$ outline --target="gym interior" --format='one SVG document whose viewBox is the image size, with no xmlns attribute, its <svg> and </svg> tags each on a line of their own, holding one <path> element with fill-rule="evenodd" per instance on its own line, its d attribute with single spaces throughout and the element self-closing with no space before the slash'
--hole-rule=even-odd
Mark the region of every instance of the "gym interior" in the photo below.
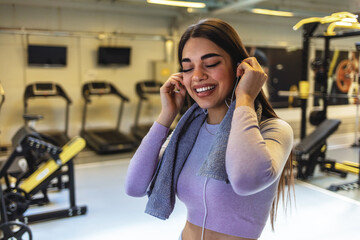
<svg viewBox="0 0 360 240">
<path fill-rule="evenodd" d="M 256 57 L 270 77 L 264 89 L 277 114 L 292 126 L 295 139 L 293 149 L 295 184 L 293 197 L 286 209 L 280 204 L 274 232 L 269 221 L 260 239 L 288 240 L 305 239 L 348 240 L 359 239 L 360 200 L 359 81 L 360 25 L 359 20 L 360 2 L 356 0 L 306 0 L 300 1 L 282 0 L 225 0 L 194 1 L 205 6 L 182 7 L 154 4 L 144 0 L 15 0 L 0 0 L 0 156 L 1 200 L 0 239 L 71 240 L 94 239 L 167 239 L 177 239 L 186 221 L 186 208 L 179 200 L 169 221 L 161 221 L 144 213 L 147 198 L 131 198 L 125 194 L 124 185 L 128 164 L 137 147 L 160 111 L 159 87 L 171 74 L 180 70 L 177 61 L 177 44 L 184 29 L 201 18 L 215 17 L 225 20 L 237 30 L 250 55 Z"/>
</svg>

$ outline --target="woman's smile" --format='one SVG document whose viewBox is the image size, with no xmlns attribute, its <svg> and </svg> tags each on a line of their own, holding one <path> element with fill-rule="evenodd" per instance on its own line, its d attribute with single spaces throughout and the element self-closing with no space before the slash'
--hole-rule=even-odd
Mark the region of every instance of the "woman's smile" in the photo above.
<svg viewBox="0 0 360 240">
<path fill-rule="evenodd" d="M 216 85 L 197 85 L 199 86 L 195 86 L 194 89 L 197 94 L 198 97 L 205 97 L 210 95 L 215 91 Z"/>
</svg>

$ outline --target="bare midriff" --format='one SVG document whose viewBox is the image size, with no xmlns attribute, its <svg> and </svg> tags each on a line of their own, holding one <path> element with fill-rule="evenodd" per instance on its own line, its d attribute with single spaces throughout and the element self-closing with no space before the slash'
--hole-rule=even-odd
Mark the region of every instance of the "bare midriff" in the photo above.
<svg viewBox="0 0 360 240">
<path fill-rule="evenodd" d="M 202 231 L 202 227 L 193 224 L 187 221 L 184 229 L 182 233 L 182 240 L 197 240 L 201 239 Z M 208 229 L 204 229 L 204 240 L 254 240 L 256 239 L 252 239 L 234 236 L 229 235 L 217 232 Z"/>
</svg>

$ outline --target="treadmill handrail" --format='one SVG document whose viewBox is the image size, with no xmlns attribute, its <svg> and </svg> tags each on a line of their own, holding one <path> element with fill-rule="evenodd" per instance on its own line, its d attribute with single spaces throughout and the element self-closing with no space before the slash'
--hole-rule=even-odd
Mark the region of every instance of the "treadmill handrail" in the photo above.
<svg viewBox="0 0 360 240">
<path fill-rule="evenodd" d="M 69 110 L 72 103 L 72 101 L 66 93 L 64 89 L 58 84 L 53 82 L 34 82 L 36 83 L 28 84 L 26 87 L 24 93 L 24 107 L 23 114 L 27 114 L 28 112 L 28 103 L 29 99 L 34 98 L 45 97 L 60 97 L 64 99 L 66 103 L 65 114 L 65 125 L 64 130 L 65 136 L 69 137 L 68 136 L 69 116 Z M 46 85 L 51 84 L 55 87 L 55 91 L 50 91 L 49 94 L 41 94 L 41 91 L 35 93 L 34 91 L 36 87 L 37 86 Z"/>
<path fill-rule="evenodd" d="M 26 108 L 28 105 L 28 100 L 32 98 L 45 97 L 60 97 L 64 98 L 67 103 L 68 104 L 72 104 L 72 101 L 61 86 L 58 84 L 51 82 L 36 82 L 26 86 L 24 94 L 24 107 Z M 41 94 L 37 93 L 37 95 L 34 91 L 34 87 L 37 85 L 42 85 L 45 84 L 54 84 L 56 90 L 54 94 Z"/>
<path fill-rule="evenodd" d="M 0 105 L 0 111 L 1 109 L 1 108 L 3 104 L 5 101 L 5 92 L 1 83 L 0 81 L 0 98 L 1 96 Z"/>
<path fill-rule="evenodd" d="M 82 88 L 82 95 L 86 102 L 89 103 L 91 102 L 90 96 L 93 95 L 97 96 L 110 95 L 112 94 L 117 96 L 123 100 L 123 101 L 128 102 L 130 101 L 128 97 L 121 93 L 114 85 L 109 82 L 105 81 L 94 81 L 86 83 L 85 83 Z M 90 88 L 92 83 L 102 83 L 107 85 L 110 87 L 110 91 L 100 92 L 91 92 Z"/>
<path fill-rule="evenodd" d="M 146 96 L 146 95 L 151 94 L 160 94 L 160 89 L 163 84 L 160 82 L 153 80 L 143 80 L 145 81 L 138 82 L 136 85 L 136 92 L 140 99 L 144 100 L 148 100 L 148 98 Z M 145 90 L 144 88 L 145 86 Z M 149 89 L 146 89 L 147 88 Z"/>
</svg>

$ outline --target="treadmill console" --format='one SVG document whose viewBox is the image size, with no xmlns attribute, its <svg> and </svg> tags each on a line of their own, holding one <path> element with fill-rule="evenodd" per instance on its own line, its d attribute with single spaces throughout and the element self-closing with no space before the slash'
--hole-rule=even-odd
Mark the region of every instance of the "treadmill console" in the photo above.
<svg viewBox="0 0 360 240">
<path fill-rule="evenodd" d="M 141 86 L 141 92 L 145 94 L 156 94 L 160 93 L 160 89 L 161 85 L 154 83 L 153 83 L 145 82 L 147 83 L 143 83 L 139 86 Z"/>
<path fill-rule="evenodd" d="M 94 82 L 89 85 L 89 88 L 90 94 L 106 94 L 111 92 L 111 89 L 109 84 L 104 82 Z"/>
<path fill-rule="evenodd" d="M 44 96 L 57 95 L 57 90 L 55 84 L 51 83 L 41 83 L 39 84 L 34 84 L 33 87 L 33 91 L 34 95 L 39 96 Z"/>
</svg>

